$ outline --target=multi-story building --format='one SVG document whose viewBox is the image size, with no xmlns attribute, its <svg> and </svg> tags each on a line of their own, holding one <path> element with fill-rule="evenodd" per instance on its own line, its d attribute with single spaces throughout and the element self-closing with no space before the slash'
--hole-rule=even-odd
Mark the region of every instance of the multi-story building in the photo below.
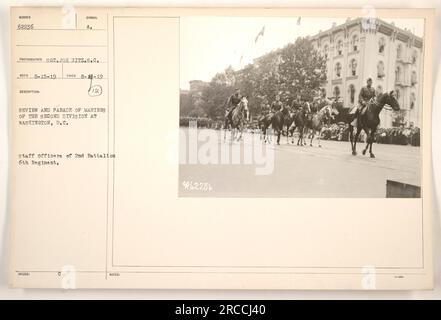
<svg viewBox="0 0 441 320">
<path fill-rule="evenodd" d="M 342 25 L 334 25 L 331 29 L 321 32 L 310 38 L 314 47 L 325 56 L 327 63 L 327 79 L 323 84 L 322 90 L 328 96 L 339 96 L 345 107 L 350 107 L 358 103 L 358 95 L 361 87 L 365 85 L 368 78 L 372 78 L 375 89 L 379 92 L 396 90 L 401 111 L 397 113 L 385 108 L 380 115 L 381 126 L 386 128 L 403 124 L 421 126 L 422 99 L 423 39 L 415 35 L 408 30 L 399 28 L 392 24 L 376 18 L 371 24 L 361 18 L 356 19 L 349 19 Z"/>
</svg>

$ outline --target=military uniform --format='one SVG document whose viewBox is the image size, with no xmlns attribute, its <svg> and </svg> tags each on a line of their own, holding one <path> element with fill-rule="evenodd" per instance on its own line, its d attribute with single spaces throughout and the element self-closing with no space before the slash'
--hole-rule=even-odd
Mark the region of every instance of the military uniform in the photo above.
<svg viewBox="0 0 441 320">
<path fill-rule="evenodd" d="M 240 102 L 242 97 L 241 96 L 240 94 L 234 94 L 229 98 L 229 102 L 228 105 L 231 110 L 231 111 L 235 109 Z"/>
<path fill-rule="evenodd" d="M 376 96 L 375 90 L 372 86 L 370 87 L 366 86 L 361 88 L 359 95 L 359 111 L 363 110 L 364 108 L 370 100 Z"/>
<path fill-rule="evenodd" d="M 360 91 L 359 96 L 358 105 L 355 111 L 355 118 L 352 123 L 353 126 L 358 126 L 360 118 L 360 116 L 364 111 L 367 104 L 371 99 L 376 97 L 375 89 L 371 86 L 372 87 L 364 86 Z"/>
<path fill-rule="evenodd" d="M 238 105 L 241 101 L 241 96 L 242 95 L 234 93 L 236 94 L 231 95 L 228 102 L 226 114 L 226 118 L 230 118 L 231 115 L 233 111 Z"/>
<path fill-rule="evenodd" d="M 283 104 L 280 100 L 278 101 L 274 101 L 271 105 L 271 110 L 272 112 L 276 112 L 281 110 L 283 106 Z"/>
<path fill-rule="evenodd" d="M 296 111 L 302 108 L 302 104 L 301 100 L 294 100 L 292 104 L 292 108 L 295 112 Z"/>
</svg>

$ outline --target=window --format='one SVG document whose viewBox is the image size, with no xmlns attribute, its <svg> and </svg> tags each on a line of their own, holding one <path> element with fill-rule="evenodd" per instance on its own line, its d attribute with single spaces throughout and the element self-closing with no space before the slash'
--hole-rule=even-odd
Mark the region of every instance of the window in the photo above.
<svg viewBox="0 0 441 320">
<path fill-rule="evenodd" d="M 412 54 L 412 56 L 411 60 L 412 64 L 416 64 L 417 60 L 418 54 L 416 50 L 414 50 Z"/>
<path fill-rule="evenodd" d="M 339 96 L 340 98 L 340 88 L 337 86 L 335 86 L 333 91 L 334 97 L 338 98 Z"/>
<path fill-rule="evenodd" d="M 415 86 L 415 85 L 417 82 L 417 75 L 416 71 L 412 71 L 411 76 L 411 86 Z"/>
<path fill-rule="evenodd" d="M 416 97 L 414 92 L 413 91 L 410 95 L 410 109 L 414 109 L 416 102 Z"/>
<path fill-rule="evenodd" d="M 354 104 L 355 100 L 355 87 L 352 83 L 350 86 L 349 84 L 349 89 L 348 89 L 350 97 L 350 103 Z"/>
<path fill-rule="evenodd" d="M 343 44 L 342 40 L 338 40 L 337 45 L 337 55 L 342 55 L 343 53 Z"/>
<path fill-rule="evenodd" d="M 377 78 L 382 79 L 385 75 L 385 70 L 384 70 L 385 68 L 384 63 L 383 61 L 379 61 L 377 65 Z"/>
<path fill-rule="evenodd" d="M 401 59 L 402 57 L 402 45 L 400 44 L 398 44 L 397 49 L 397 59 Z"/>
<path fill-rule="evenodd" d="M 357 72 L 357 61 L 354 59 L 352 59 L 349 66 L 350 71 L 352 76 L 356 76 Z"/>
<path fill-rule="evenodd" d="M 329 48 L 328 44 L 327 43 L 324 47 L 324 55 L 326 59 L 328 58 Z"/>
<path fill-rule="evenodd" d="M 342 70 L 341 63 L 339 62 L 337 62 L 335 66 L 335 71 L 336 77 L 340 78 L 341 76 L 341 68 Z"/>
<path fill-rule="evenodd" d="M 396 95 L 396 99 L 399 100 L 401 96 L 401 93 L 399 89 L 397 87 L 395 90 Z"/>
<path fill-rule="evenodd" d="M 402 82 L 401 81 L 401 75 L 402 75 L 400 66 L 397 66 L 395 72 L 395 81 L 398 83 Z"/>
<path fill-rule="evenodd" d="M 385 41 L 383 37 L 381 39 L 380 37 L 379 44 L 379 53 L 384 53 L 385 49 Z"/>
<path fill-rule="evenodd" d="M 358 41 L 359 43 L 358 34 L 357 36 L 356 34 L 352 36 L 352 51 L 354 51 L 354 52 L 358 50 Z"/>
</svg>

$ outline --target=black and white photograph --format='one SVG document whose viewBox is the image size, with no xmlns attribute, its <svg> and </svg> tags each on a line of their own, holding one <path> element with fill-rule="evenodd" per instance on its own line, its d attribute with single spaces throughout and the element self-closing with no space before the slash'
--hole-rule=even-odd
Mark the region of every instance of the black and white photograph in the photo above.
<svg viewBox="0 0 441 320">
<path fill-rule="evenodd" d="M 439 103 L 441 95 L 439 62 L 440 6 L 397 2 L 386 8 L 374 4 L 334 3 L 334 8 L 318 4 L 277 3 L 240 5 L 164 7 L 160 5 L 118 6 L 6 6 L 6 48 L 3 115 L 11 135 L 3 135 L 7 148 L 4 185 L 4 272 L 2 293 L 6 296 L 36 298 L 50 291 L 68 290 L 78 297 L 119 292 L 139 291 L 145 299 L 180 295 L 204 299 L 226 297 L 228 304 L 178 303 L 164 318 L 184 316 L 265 316 L 275 318 L 271 305 L 239 302 L 245 298 L 322 299 L 422 298 L 439 296 L 439 215 L 436 202 L 440 197 L 436 172 L 440 160 Z"/>
<path fill-rule="evenodd" d="M 180 28 L 179 197 L 215 197 L 370 198 L 421 198 L 421 155 L 420 147 L 423 109 L 422 82 L 423 77 L 424 19 L 380 18 L 373 14 L 359 17 L 336 18 L 330 17 L 180 17 Z"/>
</svg>

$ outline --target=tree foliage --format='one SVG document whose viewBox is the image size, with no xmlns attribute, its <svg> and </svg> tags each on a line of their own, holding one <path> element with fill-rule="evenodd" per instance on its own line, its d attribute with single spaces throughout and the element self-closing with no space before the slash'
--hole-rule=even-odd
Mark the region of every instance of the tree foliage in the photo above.
<svg viewBox="0 0 441 320">
<path fill-rule="evenodd" d="M 213 119 L 222 118 L 229 96 L 233 93 L 235 88 L 239 88 L 242 95 L 248 96 L 250 113 L 255 115 L 260 113 L 262 105 L 269 104 L 274 100 L 276 95 L 280 95 L 282 102 L 289 103 L 299 94 L 310 100 L 319 89 L 322 81 L 326 79 L 326 61 L 314 48 L 307 38 L 298 38 L 295 43 L 289 44 L 283 48 L 271 52 L 255 60 L 255 62 L 246 66 L 242 70 L 235 71 L 230 67 L 215 75 L 212 79 L 203 89 L 198 98 L 190 101 L 181 98 L 181 115 L 202 114 Z"/>
</svg>

